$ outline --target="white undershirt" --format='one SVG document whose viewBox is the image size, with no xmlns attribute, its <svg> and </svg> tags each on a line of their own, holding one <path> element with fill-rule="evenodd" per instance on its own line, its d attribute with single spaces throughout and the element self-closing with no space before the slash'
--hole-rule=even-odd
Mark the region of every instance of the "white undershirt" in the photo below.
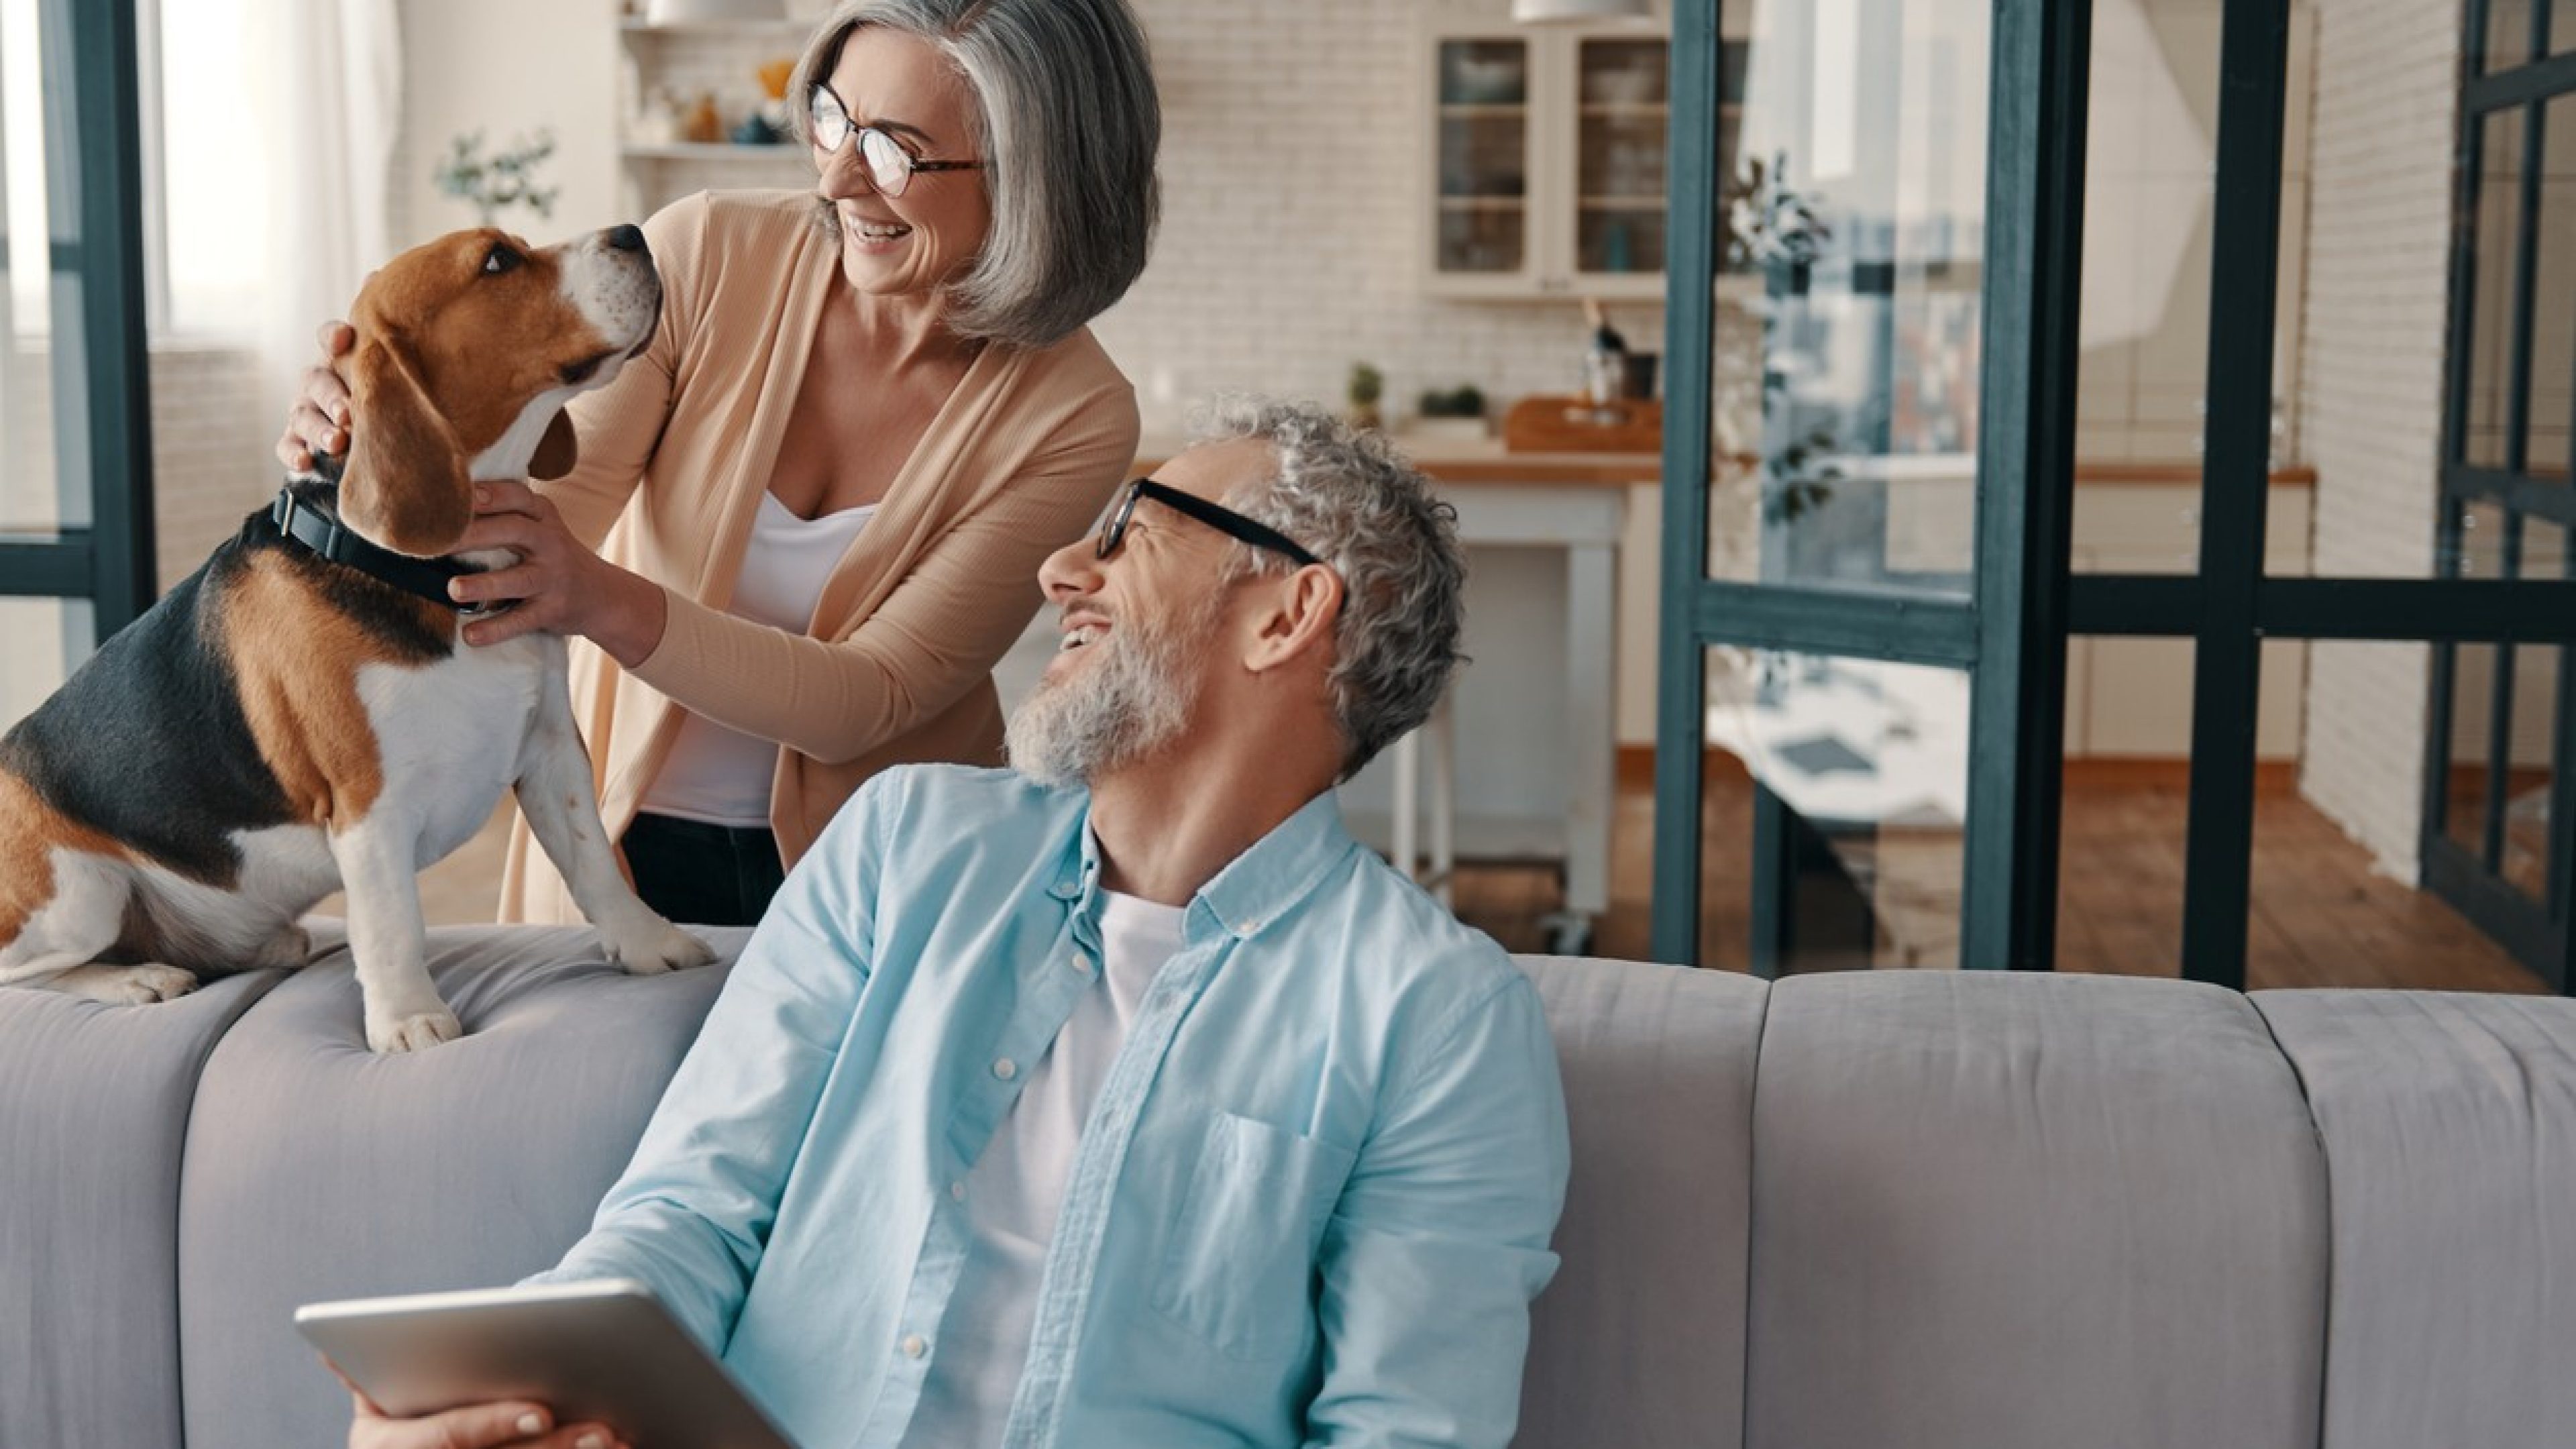
<svg viewBox="0 0 2576 1449">
<path fill-rule="evenodd" d="M 971 1240 L 904 1445 L 927 1449 L 992 1449 L 999 1444 L 1026 1360 L 1041 1276 L 1084 1124 L 1146 991 L 1164 964 L 1181 947 L 1184 910 L 1104 891 L 1101 922 L 1105 970 L 1077 1004 L 1047 1053 L 1029 1071 L 1020 1094 L 966 1180 L 965 1208 Z"/>
<path fill-rule="evenodd" d="M 736 617 L 806 633 L 830 575 L 876 511 L 873 503 L 803 520 L 764 490 L 740 569 L 730 609 Z M 770 795 L 780 747 L 774 742 L 738 732 L 685 709 L 673 746 L 638 807 L 643 811 L 726 826 L 765 827 L 770 821 Z"/>
</svg>

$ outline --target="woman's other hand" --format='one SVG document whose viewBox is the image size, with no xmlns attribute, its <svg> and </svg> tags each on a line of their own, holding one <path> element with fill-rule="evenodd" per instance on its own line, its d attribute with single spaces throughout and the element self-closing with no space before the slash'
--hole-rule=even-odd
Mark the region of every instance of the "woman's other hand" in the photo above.
<svg viewBox="0 0 2576 1449">
<path fill-rule="evenodd" d="M 335 367 L 354 347 L 355 331 L 347 322 L 335 321 L 324 324 L 316 334 L 323 360 L 305 373 L 301 392 L 289 410 L 285 428 L 276 446 L 276 455 L 290 472 L 301 474 L 314 471 L 316 455 L 345 456 L 349 443 L 349 390 Z"/>
<path fill-rule="evenodd" d="M 465 638 L 470 645 L 484 647 L 540 630 L 589 638 L 628 669 L 647 658 L 659 644 L 668 614 L 662 587 L 600 558 L 568 530 L 553 503 L 519 480 L 498 480 L 474 484 L 476 517 L 455 551 L 508 550 L 518 554 L 518 563 L 450 580 L 449 595 L 460 603 L 509 604 L 505 613 L 467 623 Z"/>
</svg>

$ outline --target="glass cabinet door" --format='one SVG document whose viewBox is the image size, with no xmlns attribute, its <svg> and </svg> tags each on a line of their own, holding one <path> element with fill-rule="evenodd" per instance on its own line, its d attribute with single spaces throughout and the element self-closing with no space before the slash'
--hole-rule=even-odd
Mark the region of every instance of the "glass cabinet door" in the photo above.
<svg viewBox="0 0 2576 1449">
<path fill-rule="evenodd" d="M 1576 48 L 1574 271 L 1588 275 L 1660 274 L 1664 267 L 1668 85 L 1667 41 L 1657 38 L 1582 38 Z"/>
<path fill-rule="evenodd" d="M 1528 41 L 1508 38 L 1460 38 L 1441 41 L 1437 53 L 1438 115 L 1437 170 L 1439 209 L 1434 266 L 1439 274 L 1518 274 L 1527 270 L 1529 262 L 1531 47 Z"/>
</svg>

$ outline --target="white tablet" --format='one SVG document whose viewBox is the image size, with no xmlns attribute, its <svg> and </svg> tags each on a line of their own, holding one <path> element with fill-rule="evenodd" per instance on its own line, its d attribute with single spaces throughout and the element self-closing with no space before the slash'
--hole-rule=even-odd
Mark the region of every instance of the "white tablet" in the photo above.
<svg viewBox="0 0 2576 1449">
<path fill-rule="evenodd" d="M 411 1417 L 474 1403 L 520 1399 L 547 1404 L 559 1423 L 599 1422 L 634 1449 L 795 1449 L 640 1281 L 601 1281 L 315 1303 L 296 1310 L 297 1329 L 390 1415 Z"/>
</svg>

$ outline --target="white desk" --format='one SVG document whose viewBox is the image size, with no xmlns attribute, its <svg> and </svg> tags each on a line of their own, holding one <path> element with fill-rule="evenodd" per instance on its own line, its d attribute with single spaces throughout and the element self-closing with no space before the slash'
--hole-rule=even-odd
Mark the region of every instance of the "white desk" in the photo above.
<svg viewBox="0 0 2576 1449">
<path fill-rule="evenodd" d="M 1566 650 L 1562 663 L 1567 746 L 1566 807 L 1560 840 L 1565 876 L 1563 908 L 1551 921 L 1554 948 L 1577 954 L 1588 944 L 1594 919 L 1606 910 L 1616 765 L 1615 698 L 1617 555 L 1626 522 L 1627 485 L 1498 483 L 1444 476 L 1425 460 L 1458 512 L 1459 535 L 1469 551 L 1471 575 L 1478 550 L 1509 547 L 1563 549 L 1566 569 Z M 1400 865 L 1415 861 L 1415 781 L 1422 734 L 1432 735 L 1431 864 L 1416 877 L 1444 887 L 1454 852 L 1453 722 L 1446 707 L 1430 726 L 1395 746 L 1394 858 Z"/>
</svg>

